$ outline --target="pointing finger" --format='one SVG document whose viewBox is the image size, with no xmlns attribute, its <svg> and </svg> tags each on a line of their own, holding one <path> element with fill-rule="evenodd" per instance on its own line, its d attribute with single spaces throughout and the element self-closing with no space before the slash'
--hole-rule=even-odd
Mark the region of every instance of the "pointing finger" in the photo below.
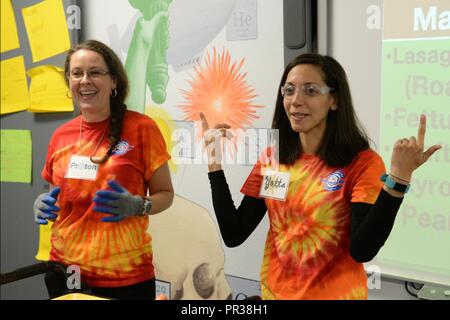
<svg viewBox="0 0 450 320">
<path fill-rule="evenodd" d="M 426 129 L 426 117 L 423 113 L 420 118 L 420 123 L 418 131 L 418 145 L 422 150 L 424 147 L 424 141 Z"/>
<path fill-rule="evenodd" d="M 199 115 L 202 122 L 203 133 L 204 132 L 205 132 L 209 130 L 209 126 L 205 116 L 201 111 L 199 114 Z"/>
</svg>

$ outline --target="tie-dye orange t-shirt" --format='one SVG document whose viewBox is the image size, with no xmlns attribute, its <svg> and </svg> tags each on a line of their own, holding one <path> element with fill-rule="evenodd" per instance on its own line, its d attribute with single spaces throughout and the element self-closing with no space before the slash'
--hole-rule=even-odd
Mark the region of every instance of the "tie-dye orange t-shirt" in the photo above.
<svg viewBox="0 0 450 320">
<path fill-rule="evenodd" d="M 43 178 L 50 183 L 61 188 L 57 204 L 61 209 L 59 215 L 52 228 L 50 260 L 58 261 L 67 265 L 78 265 L 82 272 L 82 280 L 91 286 L 104 287 L 127 286 L 154 278 L 152 259 L 151 237 L 147 232 L 149 217 L 130 217 L 116 223 L 109 223 L 99 220 L 107 214 L 93 211 L 95 192 L 101 189 L 108 189 L 107 180 L 116 180 L 132 194 L 146 195 L 149 181 L 156 170 L 170 159 L 164 140 L 155 122 L 147 116 L 131 111 L 126 111 L 120 141 L 110 158 L 104 164 L 100 164 L 95 180 L 84 180 L 65 177 L 71 157 L 74 155 L 102 157 L 110 147 L 107 135 L 109 120 L 96 123 L 82 122 L 80 116 L 59 127 L 53 135 L 49 144 L 46 163 L 42 172 Z"/>
<path fill-rule="evenodd" d="M 262 299 L 368 299 L 367 277 L 362 264 L 355 261 L 349 254 L 351 214 L 350 216 L 350 202 L 374 203 L 383 185 L 379 178 L 385 171 L 384 163 L 377 153 L 370 149 L 359 153 L 351 164 L 343 168 L 330 168 L 316 156 L 302 155 L 292 166 L 281 165 L 279 171 L 290 173 L 290 181 L 285 201 L 265 199 L 270 221 L 270 226 L 266 240 L 261 275 Z M 265 167 L 258 161 L 240 191 L 249 196 L 258 197 L 263 178 L 260 171 Z"/>
</svg>

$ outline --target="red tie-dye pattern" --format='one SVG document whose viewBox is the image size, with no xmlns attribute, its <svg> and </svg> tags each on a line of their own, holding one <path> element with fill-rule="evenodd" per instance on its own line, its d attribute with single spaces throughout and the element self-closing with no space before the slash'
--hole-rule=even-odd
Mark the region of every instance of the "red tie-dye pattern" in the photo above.
<svg viewBox="0 0 450 320">
<path fill-rule="evenodd" d="M 385 170 L 381 159 L 372 149 L 363 152 L 346 168 L 329 168 L 317 157 L 303 156 L 292 166 L 280 166 L 279 171 L 291 173 L 290 182 L 286 201 L 266 199 L 270 222 L 261 272 L 261 280 L 263 299 L 324 299 L 367 298 L 367 281 L 362 264 L 356 262 L 349 256 L 350 202 L 359 202 L 374 203 L 382 186 L 379 177 Z M 240 191 L 249 196 L 258 197 L 262 179 L 261 174 L 262 165 L 258 162 Z M 339 169 L 343 177 L 335 191 L 324 187 L 328 177 Z"/>
<path fill-rule="evenodd" d="M 95 181 L 65 178 L 65 174 L 72 155 L 101 156 L 105 154 L 109 144 L 108 139 L 104 139 L 96 153 L 95 149 L 105 129 L 108 125 L 108 121 L 92 124 L 83 123 L 82 132 L 82 149 L 80 153 L 80 117 L 76 118 L 59 128 L 52 137 L 49 147 L 46 164 L 42 172 L 44 179 L 62 189 L 57 202 L 61 209 L 58 218 L 52 228 L 50 259 L 69 265 L 79 265 L 82 271 L 82 280 L 92 286 L 125 286 L 140 282 L 154 277 L 152 258 L 151 236 L 146 232 L 149 222 L 149 218 L 135 217 L 127 218 L 118 223 L 106 223 L 99 220 L 106 215 L 93 211 L 93 199 L 97 190 L 108 189 L 107 180 L 116 180 L 133 194 L 146 195 L 148 182 L 154 171 L 166 162 L 169 158 L 163 138 L 154 121 L 147 117 L 127 110 L 121 137 L 129 145 L 125 153 L 112 155 L 106 163 L 100 165 Z"/>
</svg>

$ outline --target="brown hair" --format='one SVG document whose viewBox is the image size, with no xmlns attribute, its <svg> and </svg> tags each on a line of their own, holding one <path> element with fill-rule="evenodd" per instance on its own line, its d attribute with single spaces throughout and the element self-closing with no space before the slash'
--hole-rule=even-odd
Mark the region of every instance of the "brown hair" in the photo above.
<svg viewBox="0 0 450 320">
<path fill-rule="evenodd" d="M 279 129 L 279 155 L 281 163 L 289 164 L 293 164 L 302 153 L 302 149 L 298 133 L 292 130 L 289 120 L 284 109 L 283 100 L 280 89 L 285 83 L 287 76 L 291 69 L 300 64 L 308 64 L 316 66 L 321 70 L 323 79 L 327 86 L 334 89 L 331 93 L 334 96 L 338 109 L 328 113 L 325 132 L 317 152 L 317 154 L 329 167 L 342 167 L 350 164 L 358 152 L 365 150 L 369 148 L 369 140 L 360 123 L 357 118 L 353 105 L 349 86 L 347 76 L 342 66 L 333 58 L 329 56 L 325 56 L 318 54 L 308 53 L 300 55 L 292 60 L 286 68 L 282 76 L 278 89 L 278 93 L 272 125 L 272 129 Z"/>
<path fill-rule="evenodd" d="M 96 160 L 91 157 L 91 161 L 95 163 L 102 163 L 106 162 L 113 152 L 115 148 L 120 141 L 124 115 L 127 108 L 124 102 L 128 94 L 129 88 L 129 84 L 127 75 L 122 63 L 114 51 L 102 42 L 95 40 L 88 40 L 77 45 L 68 51 L 65 62 L 65 72 L 66 76 L 65 80 L 68 85 L 68 81 L 70 70 L 70 63 L 72 55 L 79 50 L 88 50 L 96 52 L 102 56 L 108 68 L 109 74 L 116 80 L 116 88 L 117 94 L 110 96 L 111 115 L 110 120 L 110 127 L 108 135 L 110 146 L 106 154 L 101 159 Z"/>
</svg>

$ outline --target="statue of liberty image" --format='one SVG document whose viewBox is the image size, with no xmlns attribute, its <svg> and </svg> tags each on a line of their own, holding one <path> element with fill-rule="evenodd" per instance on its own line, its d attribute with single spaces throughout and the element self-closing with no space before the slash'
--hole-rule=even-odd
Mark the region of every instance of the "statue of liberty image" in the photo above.
<svg viewBox="0 0 450 320">
<path fill-rule="evenodd" d="M 172 0 L 129 0 L 129 3 L 144 15 L 137 20 L 128 51 L 125 67 L 129 77 L 130 85 L 130 92 L 127 101 L 128 108 L 141 113 L 145 113 L 146 93 L 147 85 L 150 90 L 152 100 L 157 104 L 163 104 L 166 99 L 166 89 L 169 78 L 168 73 L 168 66 L 166 56 L 169 43 L 168 34 L 168 8 Z"/>
</svg>

